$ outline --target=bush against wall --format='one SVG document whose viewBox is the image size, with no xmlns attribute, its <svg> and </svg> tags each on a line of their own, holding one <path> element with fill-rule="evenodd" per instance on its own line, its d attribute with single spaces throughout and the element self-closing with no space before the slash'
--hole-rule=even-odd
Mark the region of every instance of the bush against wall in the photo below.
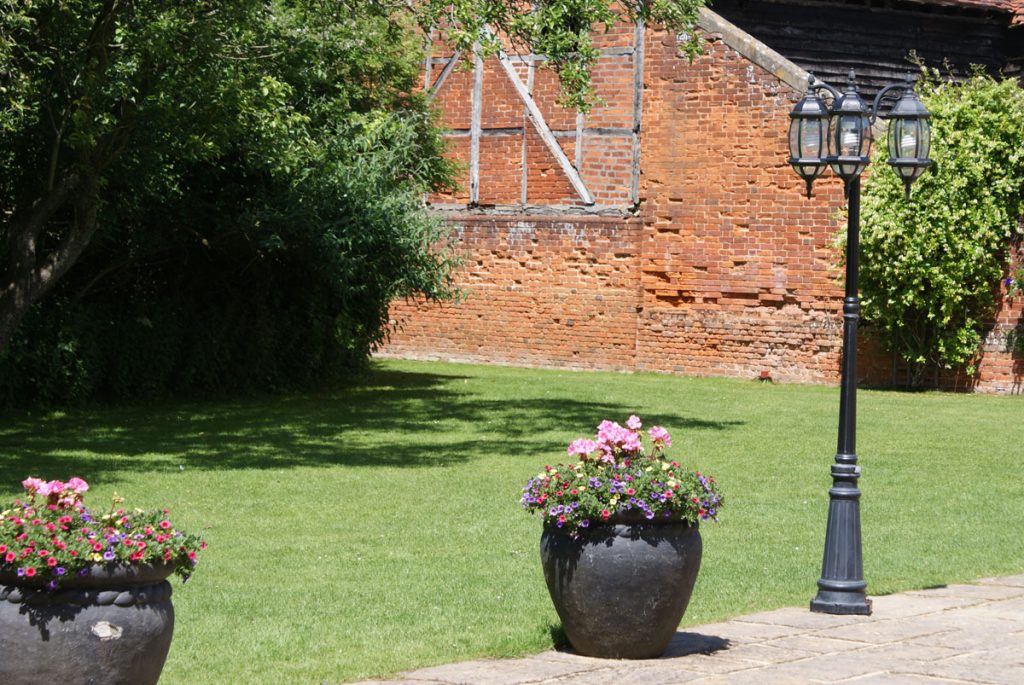
<svg viewBox="0 0 1024 685">
<path fill-rule="evenodd" d="M 946 368 L 965 366 L 972 372 L 985 328 L 995 313 L 1000 280 L 1005 276 L 1011 245 L 1024 235 L 1021 219 L 1024 208 L 1024 92 L 1014 79 L 999 80 L 978 72 L 962 82 L 942 81 L 936 72 L 926 72 L 917 90 L 932 116 L 932 168 L 915 183 L 910 203 L 904 201 L 902 183 L 891 173 L 873 173 L 863 195 L 860 279 L 864 317 L 886 347 L 911 364 L 913 384 L 920 384 L 922 373 L 930 363 Z M 875 147 L 874 160 L 876 170 L 886 162 L 886 145 L 884 139 Z"/>
</svg>

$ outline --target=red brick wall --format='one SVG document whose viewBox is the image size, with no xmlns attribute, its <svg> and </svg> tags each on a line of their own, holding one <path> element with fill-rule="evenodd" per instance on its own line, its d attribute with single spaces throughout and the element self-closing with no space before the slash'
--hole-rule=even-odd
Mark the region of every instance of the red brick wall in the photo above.
<svg viewBox="0 0 1024 685">
<path fill-rule="evenodd" d="M 803 184 L 786 163 L 789 112 L 800 95 L 717 40 L 708 45 L 704 55 L 691 64 L 677 56 L 675 36 L 651 32 L 646 54 L 641 210 L 646 228 L 643 256 L 644 310 L 640 316 L 637 368 L 752 378 L 763 370 L 784 381 L 835 381 L 839 370 L 841 293 L 832 270 L 837 258 L 830 246 L 837 230 L 835 212 L 841 200 L 841 187 L 833 179 L 816 183 L 814 200 L 803 195 Z"/>
<path fill-rule="evenodd" d="M 481 137 L 480 204 L 515 204 L 520 196 L 525 134 L 529 204 L 542 205 L 509 217 L 467 212 L 450 216 L 468 260 L 458 278 L 469 297 L 459 305 L 394 304 L 392 317 L 398 327 L 381 355 L 576 368 L 632 369 L 753 378 L 766 371 L 782 382 L 837 382 L 841 352 L 841 273 L 833 242 L 842 225 L 842 188 L 830 173 L 816 183 L 814 199 L 804 197 L 803 183 L 786 164 L 788 113 L 801 94 L 715 39 L 693 64 L 678 55 L 675 36 L 648 29 L 645 50 L 639 210 L 629 214 L 631 135 L 607 135 L 607 130 L 632 127 L 632 56 L 618 54 L 603 58 L 595 71 L 595 84 L 606 103 L 589 114 L 585 125 L 606 133 L 584 137 L 581 175 L 600 205 L 617 208 L 619 216 L 543 216 L 543 204 L 562 205 L 579 200 L 551 153 L 528 124 L 523 135 Z M 941 372 L 930 379 L 939 386 L 1022 393 L 1024 357 L 1006 352 L 1006 334 L 1024 321 L 1024 296 L 1002 306 L 976 376 Z M 483 129 L 522 126 L 523 109 L 501 71 L 489 65 L 484 75 Z M 859 376 L 874 385 L 904 384 L 906 370 L 862 333 Z M 473 71 L 454 72 L 439 96 L 449 127 L 468 127 Z M 575 130 L 575 114 L 557 108 L 554 75 L 537 68 L 534 94 L 552 130 Z M 619 27 L 601 40 L 615 48 L 632 45 L 633 27 Z M 468 136 L 453 136 L 452 154 L 468 162 Z M 574 160 L 574 139 L 558 137 L 569 159 Z M 465 191 L 433 202 L 467 201 Z M 525 66 L 516 66 L 525 84 Z"/>
<path fill-rule="evenodd" d="M 632 370 L 634 366 L 639 278 L 638 246 L 643 229 L 638 219 L 595 217 L 528 218 L 467 215 L 453 218 L 460 244 L 468 255 L 458 278 L 467 298 L 458 304 L 440 306 L 412 301 L 395 302 L 390 313 L 398 328 L 381 355 L 408 358 L 490 362 L 515 365 Z"/>
</svg>

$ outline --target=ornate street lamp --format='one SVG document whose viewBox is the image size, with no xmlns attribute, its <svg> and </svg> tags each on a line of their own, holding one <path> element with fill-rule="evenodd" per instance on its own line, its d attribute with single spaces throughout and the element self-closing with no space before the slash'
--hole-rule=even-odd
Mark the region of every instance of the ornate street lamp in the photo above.
<svg viewBox="0 0 1024 685">
<path fill-rule="evenodd" d="M 790 115 L 791 121 L 789 132 L 789 141 L 790 157 L 788 161 L 799 175 L 806 181 L 807 197 L 811 197 L 812 182 L 828 167 L 824 158 L 827 148 L 827 141 L 829 112 L 824 102 L 810 88 L 808 94 L 799 101 Z M 813 75 L 808 86 L 813 86 Z"/>
<path fill-rule="evenodd" d="M 818 581 L 818 593 L 809 606 L 812 611 L 835 614 L 871 614 L 871 602 L 866 597 L 862 563 L 858 481 L 860 474 L 856 452 L 856 345 L 859 316 L 858 277 L 860 176 L 868 164 L 872 139 L 871 125 L 879 116 L 889 120 L 888 140 L 889 164 L 903 180 L 908 201 L 911 185 L 931 163 L 929 158 L 930 140 L 929 114 L 914 92 L 911 80 L 882 88 L 869 108 L 857 92 L 854 71 L 850 70 L 846 92 L 841 92 L 810 75 L 807 95 L 799 101 L 790 115 L 790 163 L 807 184 L 807 196 L 811 197 L 811 185 L 827 164 L 842 178 L 848 203 L 845 294 L 843 302 L 843 353 L 837 454 L 831 469 L 833 484 L 831 489 L 821 577 Z M 879 105 L 885 96 L 895 90 L 902 90 L 902 96 L 888 113 L 879 115 Z M 827 150 L 822 145 L 823 111 L 828 111 Z M 817 95 L 823 90 L 832 96 L 831 108 Z"/>
</svg>

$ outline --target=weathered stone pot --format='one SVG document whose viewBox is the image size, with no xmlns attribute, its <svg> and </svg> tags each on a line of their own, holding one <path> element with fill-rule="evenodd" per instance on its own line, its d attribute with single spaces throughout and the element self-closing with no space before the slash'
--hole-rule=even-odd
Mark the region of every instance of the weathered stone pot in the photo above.
<svg viewBox="0 0 1024 685">
<path fill-rule="evenodd" d="M 572 647 L 580 654 L 595 657 L 637 659 L 657 657 L 664 651 L 677 629 L 689 602 L 700 566 L 702 545 L 698 524 L 679 521 L 653 522 L 629 512 L 571 535 L 556 528 L 545 528 L 540 545 L 543 569 L 550 595 Z"/>
<path fill-rule="evenodd" d="M 25 685 L 39 683 L 126 685 L 151 685 L 157 682 L 170 647 L 174 621 L 170 583 L 166 580 L 173 570 L 171 565 L 130 566 L 112 564 L 104 566 L 94 566 L 89 576 L 68 578 L 57 591 L 48 591 L 42 582 L 18 577 L 10 573 L 0 573 L 0 683 L 7 685 Z"/>
</svg>

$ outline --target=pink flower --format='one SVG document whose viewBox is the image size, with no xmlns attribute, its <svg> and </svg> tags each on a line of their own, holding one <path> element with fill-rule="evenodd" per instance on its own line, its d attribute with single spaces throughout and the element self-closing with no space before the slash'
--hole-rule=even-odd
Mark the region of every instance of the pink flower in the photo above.
<svg viewBox="0 0 1024 685">
<path fill-rule="evenodd" d="M 86 481 L 78 477 L 72 477 L 66 482 L 65 487 L 74 491 L 75 493 L 80 495 L 89 490 L 89 486 Z"/>
<path fill-rule="evenodd" d="M 30 477 L 22 481 L 23 488 L 30 494 L 35 494 L 39 492 L 40 488 L 46 485 L 46 482 L 38 478 Z"/>
<path fill-rule="evenodd" d="M 662 427 L 658 426 L 654 426 L 649 430 L 648 434 L 652 441 L 657 445 L 666 448 L 671 447 L 672 442 L 668 431 Z"/>
<path fill-rule="evenodd" d="M 627 427 L 635 431 L 640 429 L 642 425 L 641 421 L 639 417 L 635 415 L 631 415 L 628 419 L 626 423 Z"/>
<path fill-rule="evenodd" d="M 162 529 L 166 530 L 170 529 L 173 525 L 166 519 L 159 522 L 159 527 Z"/>
<path fill-rule="evenodd" d="M 629 452 L 636 452 L 640 450 L 642 446 L 640 436 L 634 432 L 628 432 L 624 437 L 622 443 L 622 449 Z"/>
<path fill-rule="evenodd" d="M 43 496 L 59 495 L 63 491 L 65 486 L 64 483 L 58 480 L 54 480 L 41 483 L 37 488 L 36 492 Z"/>
<path fill-rule="evenodd" d="M 576 456 L 582 458 L 597 450 L 599 446 L 595 441 L 587 439 L 578 439 L 571 443 L 568 448 L 567 452 L 569 456 Z"/>
</svg>

